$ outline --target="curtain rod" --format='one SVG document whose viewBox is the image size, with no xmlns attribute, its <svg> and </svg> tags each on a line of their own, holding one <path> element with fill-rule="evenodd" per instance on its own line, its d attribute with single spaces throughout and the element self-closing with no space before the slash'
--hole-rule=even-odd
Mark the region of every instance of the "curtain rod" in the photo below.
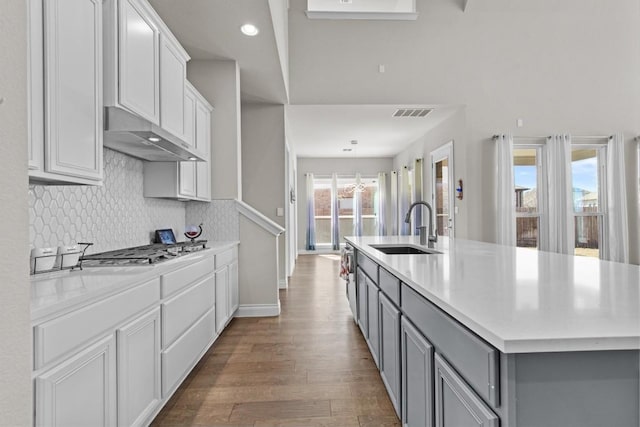
<svg viewBox="0 0 640 427">
<path fill-rule="evenodd" d="M 608 135 L 587 135 L 583 136 L 575 135 L 571 135 L 571 138 L 576 140 L 593 139 L 599 140 L 606 139 L 610 139 L 614 136 Z M 551 137 L 551 135 L 544 136 L 513 136 L 513 139 L 546 139 Z M 492 140 L 498 138 L 500 135 L 497 134 L 492 136 Z"/>
</svg>

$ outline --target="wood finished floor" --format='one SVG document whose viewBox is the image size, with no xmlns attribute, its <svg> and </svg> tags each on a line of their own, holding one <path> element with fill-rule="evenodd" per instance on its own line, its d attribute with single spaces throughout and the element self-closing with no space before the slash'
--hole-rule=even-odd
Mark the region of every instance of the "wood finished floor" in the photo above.
<svg viewBox="0 0 640 427">
<path fill-rule="evenodd" d="M 155 420 L 151 426 L 246 426 L 265 427 L 284 426 L 371 427 L 400 425 L 366 344 L 351 315 L 345 293 L 345 283 L 338 278 L 339 259 L 337 255 L 306 255 L 299 258 L 288 289 L 280 291 L 282 313 L 279 317 L 234 319 L 195 368 Z"/>
</svg>

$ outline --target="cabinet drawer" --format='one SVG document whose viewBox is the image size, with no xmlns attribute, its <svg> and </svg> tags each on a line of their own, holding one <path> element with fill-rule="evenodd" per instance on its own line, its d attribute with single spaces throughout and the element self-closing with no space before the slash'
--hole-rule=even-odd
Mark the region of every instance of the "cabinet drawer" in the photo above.
<svg viewBox="0 0 640 427">
<path fill-rule="evenodd" d="M 166 297 L 188 286 L 201 277 L 214 271 L 214 264 L 213 259 L 207 258 L 196 263 L 166 274 L 162 276 L 162 298 Z"/>
<path fill-rule="evenodd" d="M 386 296 L 398 306 L 400 306 L 400 281 L 394 276 L 382 268 L 379 268 L 379 286 L 382 291 L 386 294 Z"/>
<path fill-rule="evenodd" d="M 236 258 L 235 247 L 215 255 L 215 268 L 218 269 L 233 262 Z"/>
<path fill-rule="evenodd" d="M 357 265 L 368 275 L 370 279 L 372 279 L 376 286 L 378 286 L 378 265 L 373 261 L 369 258 L 358 251 L 357 254 Z"/>
<path fill-rule="evenodd" d="M 214 336 L 215 332 L 215 322 L 214 309 L 212 309 L 203 316 L 182 336 L 172 345 L 162 353 L 162 393 L 164 399 L 168 395 L 182 378 L 189 372 Z"/>
<path fill-rule="evenodd" d="M 438 308 L 404 284 L 401 284 L 401 291 L 402 310 L 406 315 L 436 348 L 454 367 L 482 398 L 495 407 L 499 407 L 499 352 L 480 338 L 450 317 Z"/>
<path fill-rule="evenodd" d="M 166 348 L 181 334 L 191 326 L 197 319 L 214 306 L 215 302 L 215 276 L 211 274 L 204 278 L 197 284 L 172 298 L 172 299 L 162 304 L 162 347 Z"/>
<path fill-rule="evenodd" d="M 160 300 L 159 280 L 157 278 L 114 296 L 53 320 L 34 327 L 35 363 L 35 369 L 39 369 L 56 358 L 78 347 L 84 343 L 101 334 Z"/>
</svg>

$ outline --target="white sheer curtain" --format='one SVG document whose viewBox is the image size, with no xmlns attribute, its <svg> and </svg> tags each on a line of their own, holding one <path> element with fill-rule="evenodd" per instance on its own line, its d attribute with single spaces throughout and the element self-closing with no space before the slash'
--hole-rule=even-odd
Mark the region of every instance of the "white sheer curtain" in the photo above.
<svg viewBox="0 0 640 427">
<path fill-rule="evenodd" d="M 316 237 L 315 218 L 314 185 L 314 177 L 312 173 L 307 173 L 306 176 L 307 221 L 306 238 L 306 250 L 316 250 Z"/>
<path fill-rule="evenodd" d="M 337 183 L 337 173 L 332 173 L 331 196 L 331 234 L 332 250 L 339 250 L 340 244 L 339 210 L 338 190 Z"/>
<path fill-rule="evenodd" d="M 404 222 L 404 218 L 408 210 L 411 203 L 411 188 L 409 174 L 409 170 L 407 166 L 404 166 L 401 171 L 399 187 L 399 204 L 398 219 L 400 235 L 412 235 L 411 229 L 411 225 Z"/>
<path fill-rule="evenodd" d="M 391 226 L 391 235 L 398 235 L 398 213 L 399 209 L 398 192 L 399 187 L 398 184 L 398 171 L 392 171 L 390 175 L 390 190 L 391 216 L 390 220 Z"/>
<path fill-rule="evenodd" d="M 549 201 L 547 209 L 548 227 L 548 239 L 546 240 L 548 247 L 541 247 L 542 250 L 567 254 L 573 254 L 575 243 L 575 232 L 571 170 L 571 135 L 555 135 L 548 138 L 545 149 L 548 169 L 548 197 Z"/>
<path fill-rule="evenodd" d="M 378 199 L 376 209 L 377 209 L 378 231 L 378 235 L 382 236 L 386 235 L 386 173 L 382 172 L 378 174 L 377 182 L 378 188 L 377 187 Z"/>
<path fill-rule="evenodd" d="M 513 136 L 509 134 L 507 135 L 499 135 L 495 138 L 497 158 L 496 179 L 497 191 L 496 200 L 497 204 L 496 209 L 496 243 L 501 245 L 516 246 L 516 240 L 515 195 L 513 169 Z"/>
<path fill-rule="evenodd" d="M 622 133 L 618 133 L 610 138 L 607 148 L 607 175 L 606 179 L 607 195 L 607 237 L 604 241 L 604 258 L 612 261 L 629 263 L 629 243 L 627 209 L 625 175 L 624 146 L 624 137 Z"/>
<path fill-rule="evenodd" d="M 354 209 L 353 213 L 354 217 L 354 232 L 356 236 L 362 236 L 363 229 L 362 210 L 362 192 L 358 190 L 354 190 Z M 361 177 L 360 173 L 356 173 L 355 181 L 357 188 L 361 188 Z"/>
</svg>

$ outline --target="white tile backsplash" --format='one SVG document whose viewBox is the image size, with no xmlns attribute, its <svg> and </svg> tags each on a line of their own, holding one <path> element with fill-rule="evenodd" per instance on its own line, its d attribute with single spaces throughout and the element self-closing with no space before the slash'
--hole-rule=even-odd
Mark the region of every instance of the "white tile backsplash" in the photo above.
<svg viewBox="0 0 640 427">
<path fill-rule="evenodd" d="M 184 230 L 186 209 L 185 203 L 177 201 L 147 198 L 143 198 L 143 165 L 142 161 L 108 149 L 104 149 L 104 182 L 102 186 L 51 186 L 29 185 L 29 238 L 32 247 L 58 246 L 80 242 L 93 242 L 92 252 L 105 251 L 124 247 L 148 244 L 151 240 L 154 230 L 161 228 L 173 228 L 177 236 L 181 236 Z"/>
<path fill-rule="evenodd" d="M 213 241 L 239 241 L 239 218 L 235 200 L 230 199 L 228 200 L 214 200 L 210 203 L 196 202 L 190 202 L 187 207 L 186 214 L 186 223 L 192 225 L 203 224 L 203 238 Z"/>
<path fill-rule="evenodd" d="M 178 240 L 183 240 L 184 224 L 203 224 L 203 238 L 213 241 L 239 240 L 239 221 L 235 200 L 215 200 L 210 203 L 198 202 L 183 202 L 143 197 L 143 161 L 105 148 L 104 153 L 104 182 L 102 186 L 53 186 L 29 185 L 29 236 L 31 247 L 42 247 L 66 245 L 78 242 L 94 242 L 91 252 L 98 252 L 150 243 L 155 229 L 172 228 Z"/>
</svg>

